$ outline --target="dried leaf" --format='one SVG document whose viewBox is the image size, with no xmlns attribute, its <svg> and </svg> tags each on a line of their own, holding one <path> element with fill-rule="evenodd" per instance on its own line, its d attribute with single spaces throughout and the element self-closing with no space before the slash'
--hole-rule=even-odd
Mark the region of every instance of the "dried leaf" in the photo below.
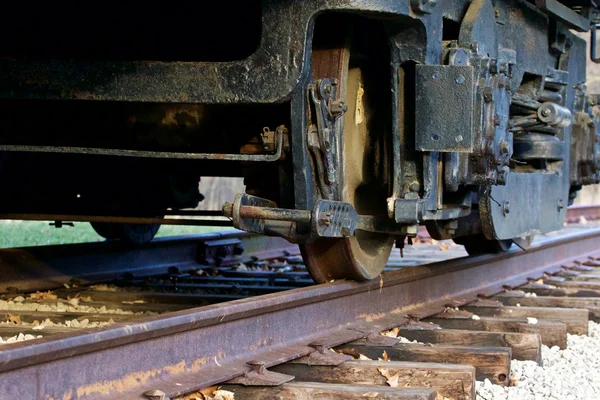
<svg viewBox="0 0 600 400">
<path fill-rule="evenodd" d="M 74 298 L 72 298 L 68 300 L 68 303 L 73 306 L 78 306 L 79 304 L 80 299 L 76 297 Z"/>
<path fill-rule="evenodd" d="M 382 358 L 380 360 L 388 362 L 390 361 L 389 357 L 386 351 L 383 351 Z"/>
<path fill-rule="evenodd" d="M 36 293 L 29 294 L 28 299 L 31 300 L 39 301 L 44 300 L 56 300 L 58 296 L 50 291 L 45 292 L 41 292 L 37 291 Z"/>
<path fill-rule="evenodd" d="M 382 367 L 378 367 L 377 369 L 380 374 L 387 379 L 389 379 L 391 376 L 387 368 Z"/>
<path fill-rule="evenodd" d="M 195 392 L 184 396 L 179 396 L 172 399 L 174 400 L 211 400 L 212 398 L 205 395 L 199 392 Z"/>
<path fill-rule="evenodd" d="M 374 398 L 378 396 L 380 394 L 377 392 L 366 392 L 368 393 L 364 393 L 361 397 L 372 398 Z"/>
<path fill-rule="evenodd" d="M 354 359 L 363 360 L 373 360 L 357 352 L 354 348 L 349 348 L 351 349 L 340 349 L 336 351 L 338 353 L 352 356 Z"/>
<path fill-rule="evenodd" d="M 19 325 L 21 324 L 21 320 L 20 315 L 14 315 L 10 313 L 8 313 L 9 321 L 11 324 L 15 324 Z"/>
<path fill-rule="evenodd" d="M 381 293 L 384 283 L 382 275 L 378 276 L 380 277 L 379 287 L 380 289 L 380 293 Z"/>
<path fill-rule="evenodd" d="M 398 383 L 401 373 L 403 372 L 400 370 L 398 370 L 393 376 L 389 377 L 389 378 L 386 382 L 390 387 L 394 387 L 394 388 L 398 387 L 399 381 Z"/>
<path fill-rule="evenodd" d="M 380 335 L 395 338 L 398 336 L 400 329 L 397 327 L 394 328 L 390 330 L 380 332 Z"/>
<path fill-rule="evenodd" d="M 235 400 L 234 395 L 234 393 L 229 391 L 223 390 L 216 390 L 213 394 L 213 400 Z"/>
<path fill-rule="evenodd" d="M 448 251 L 449 249 L 449 247 L 447 245 L 443 244 L 440 245 L 440 250 L 444 251 Z"/>
</svg>

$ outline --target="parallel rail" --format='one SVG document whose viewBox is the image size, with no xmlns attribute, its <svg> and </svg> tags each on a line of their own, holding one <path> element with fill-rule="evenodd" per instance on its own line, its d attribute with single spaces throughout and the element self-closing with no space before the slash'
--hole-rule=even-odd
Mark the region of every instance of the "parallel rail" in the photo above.
<svg viewBox="0 0 600 400">
<path fill-rule="evenodd" d="M 438 314 L 448 306 L 460 306 L 471 302 L 482 296 L 490 296 L 561 270 L 560 266 L 600 259 L 600 229 L 553 238 L 525 252 L 516 250 L 501 255 L 458 259 L 384 273 L 380 279 L 362 283 L 342 281 L 296 289 L 130 321 L 103 328 L 69 334 L 59 334 L 34 341 L 5 345 L 0 352 L 0 392 L 11 398 L 109 398 L 138 399 L 149 390 L 159 390 L 172 397 L 243 375 L 252 369 L 246 362 L 256 359 L 268 367 L 311 354 L 315 351 L 314 343 L 327 346 L 335 346 L 354 341 L 409 322 Z"/>
</svg>

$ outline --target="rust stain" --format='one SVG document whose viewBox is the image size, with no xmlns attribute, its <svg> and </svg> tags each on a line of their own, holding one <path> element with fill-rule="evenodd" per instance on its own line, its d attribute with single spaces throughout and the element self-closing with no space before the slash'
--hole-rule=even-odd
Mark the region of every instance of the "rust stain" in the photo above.
<svg viewBox="0 0 600 400">
<path fill-rule="evenodd" d="M 203 358 L 195 360 L 192 364 L 192 370 L 196 370 L 203 366 L 207 363 L 207 359 L 208 358 L 204 357 Z"/>
<path fill-rule="evenodd" d="M 159 124 L 164 126 L 189 129 L 198 127 L 204 114 L 204 106 L 200 105 L 182 105 L 184 106 L 170 107 L 165 110 L 163 118 L 160 120 Z"/>
<path fill-rule="evenodd" d="M 175 365 L 165 367 L 164 369 L 166 373 L 173 374 L 179 374 L 185 372 L 186 368 L 186 363 L 185 361 L 181 361 L 181 362 Z"/>
<path fill-rule="evenodd" d="M 364 319 L 367 322 L 371 322 L 376 321 L 385 317 L 386 315 L 386 313 L 380 313 L 376 314 L 364 314 L 358 315 L 359 320 L 360 319 Z"/>
<path fill-rule="evenodd" d="M 150 380 L 158 377 L 162 375 L 174 375 L 191 372 L 199 372 L 202 366 L 207 363 L 207 358 L 205 357 L 200 359 L 194 360 L 189 366 L 185 361 L 159 368 L 131 373 L 119 379 L 108 381 L 103 381 L 75 388 L 76 398 L 86 398 L 95 395 L 108 395 L 123 392 L 144 384 Z M 63 395 L 63 400 L 69 400 L 73 399 L 73 389 Z"/>
</svg>

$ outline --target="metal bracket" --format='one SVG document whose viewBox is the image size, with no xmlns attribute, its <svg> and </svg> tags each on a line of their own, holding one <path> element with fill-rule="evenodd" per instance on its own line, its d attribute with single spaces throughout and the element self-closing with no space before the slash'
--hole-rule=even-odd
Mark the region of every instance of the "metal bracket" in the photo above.
<svg viewBox="0 0 600 400">
<path fill-rule="evenodd" d="M 206 265 L 213 265 L 218 266 L 230 263 L 235 261 L 239 261 L 239 258 L 244 251 L 242 240 L 235 238 L 230 239 L 224 239 L 203 241 L 198 245 L 197 252 L 199 262 Z"/>
<path fill-rule="evenodd" d="M 227 381 L 228 384 L 240 384 L 246 386 L 278 386 L 294 379 L 294 376 L 282 374 L 267 370 L 263 361 L 255 361 L 253 360 L 246 363 L 254 368 L 242 376 Z"/>
<path fill-rule="evenodd" d="M 336 366 L 341 364 L 346 361 L 351 360 L 352 356 L 344 354 L 341 354 L 331 350 L 329 346 L 319 342 L 318 342 L 308 344 L 316 350 L 306 356 L 290 361 L 289 363 L 313 366 Z"/>
<path fill-rule="evenodd" d="M 394 208 L 395 221 L 398 223 L 411 224 L 416 224 L 421 221 L 434 220 L 451 220 L 469 215 L 471 213 L 471 209 L 458 207 L 454 208 L 446 208 L 434 210 L 428 210 L 426 206 L 427 204 L 427 199 L 395 199 Z"/>
<path fill-rule="evenodd" d="M 337 182 L 337 172 L 339 163 L 338 156 L 336 151 L 339 147 L 336 129 L 336 123 L 339 117 L 343 115 L 347 110 L 347 106 L 341 101 L 336 98 L 336 94 L 337 80 L 322 79 L 309 86 L 310 98 L 314 104 L 316 112 L 316 126 L 310 125 L 307 137 L 308 145 L 316 160 L 317 168 L 322 189 L 326 186 L 330 186 Z M 332 194 L 330 190 L 323 190 L 323 196 L 328 197 Z"/>
<path fill-rule="evenodd" d="M 236 195 L 233 205 L 233 214 L 232 212 L 233 223 L 236 228 L 242 230 L 255 233 L 264 234 L 265 229 L 264 224 L 265 220 L 260 218 L 244 217 L 240 216 L 240 208 L 243 206 L 268 207 L 277 207 L 276 203 L 272 201 L 258 197 L 240 193 Z"/>
</svg>

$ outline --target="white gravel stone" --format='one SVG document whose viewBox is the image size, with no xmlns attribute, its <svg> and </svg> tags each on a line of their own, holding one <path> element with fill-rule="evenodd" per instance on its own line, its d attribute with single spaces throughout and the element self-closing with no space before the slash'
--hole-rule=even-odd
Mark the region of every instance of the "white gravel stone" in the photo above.
<svg viewBox="0 0 600 400">
<path fill-rule="evenodd" d="M 420 342 L 416 340 L 412 340 L 412 341 L 404 337 L 400 336 L 398 336 L 397 339 L 399 339 L 399 343 L 404 343 L 421 344 L 425 344 L 422 342 Z"/>
<path fill-rule="evenodd" d="M 542 350 L 543 366 L 538 366 L 534 361 L 511 361 L 511 386 L 505 387 L 494 385 L 488 380 L 481 382 L 477 381 L 477 400 L 538 400 L 545 399 L 568 400 L 584 400 L 600 399 L 600 324 L 589 321 L 589 335 L 567 335 L 567 349 L 561 350 L 556 346 L 550 348 L 543 345 Z"/>
<path fill-rule="evenodd" d="M 13 301 L 0 300 L 0 310 L 15 311 L 29 311 L 52 312 L 64 312 L 87 313 L 115 314 L 128 315 L 153 315 L 157 313 L 141 311 L 137 312 L 125 310 L 119 308 L 113 309 L 109 309 L 105 306 L 95 307 L 79 304 L 70 304 L 57 301 L 56 303 L 29 303 L 17 302 Z"/>
<path fill-rule="evenodd" d="M 43 338 L 42 337 L 41 335 L 35 336 L 30 334 L 26 334 L 20 333 L 18 335 L 11 337 L 10 337 L 5 340 L 3 340 L 0 336 L 0 345 L 18 342 L 35 339 L 39 338 Z"/>
</svg>

